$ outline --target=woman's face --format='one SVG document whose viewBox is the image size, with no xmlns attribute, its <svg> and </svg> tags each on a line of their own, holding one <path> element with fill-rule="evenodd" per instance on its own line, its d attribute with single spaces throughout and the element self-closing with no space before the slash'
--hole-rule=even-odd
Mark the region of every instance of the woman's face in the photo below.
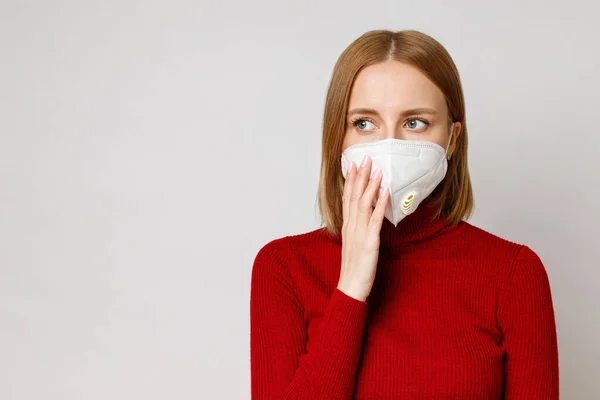
<svg viewBox="0 0 600 400">
<path fill-rule="evenodd" d="M 357 75 L 350 95 L 345 134 L 342 151 L 351 145 L 391 138 L 428 141 L 436 143 L 445 149 L 448 143 L 451 124 L 445 99 L 441 90 L 416 68 L 408 64 L 391 60 L 366 67 Z M 448 156 L 453 153 L 456 139 L 460 132 L 460 123 L 456 121 Z"/>
</svg>

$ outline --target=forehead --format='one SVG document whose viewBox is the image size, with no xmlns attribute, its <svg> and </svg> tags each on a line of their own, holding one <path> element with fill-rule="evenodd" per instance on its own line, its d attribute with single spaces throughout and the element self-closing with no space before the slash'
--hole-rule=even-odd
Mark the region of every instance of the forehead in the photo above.
<svg viewBox="0 0 600 400">
<path fill-rule="evenodd" d="M 433 108 L 442 112 L 446 106 L 444 95 L 441 90 L 418 69 L 408 64 L 392 60 L 383 62 L 369 66 L 360 71 L 355 80 L 350 94 L 349 108 L 362 107 L 372 108 L 382 112 L 386 110 L 393 111 L 423 107 Z"/>
</svg>

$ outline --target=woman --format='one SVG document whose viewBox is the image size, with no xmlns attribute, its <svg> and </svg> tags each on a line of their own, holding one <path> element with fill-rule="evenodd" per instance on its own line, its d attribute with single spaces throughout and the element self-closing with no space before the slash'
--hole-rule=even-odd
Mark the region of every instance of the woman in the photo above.
<svg viewBox="0 0 600 400">
<path fill-rule="evenodd" d="M 271 241 L 260 250 L 254 262 L 251 287 L 251 375 L 252 399 L 558 399 L 558 354 L 553 306 L 547 274 L 538 256 L 529 247 L 509 242 L 464 222 L 471 212 L 473 201 L 467 162 L 467 132 L 463 94 L 457 69 L 444 47 L 427 35 L 414 31 L 370 31 L 353 42 L 340 56 L 332 76 L 325 107 L 319 204 L 324 223 L 321 229 Z"/>
</svg>

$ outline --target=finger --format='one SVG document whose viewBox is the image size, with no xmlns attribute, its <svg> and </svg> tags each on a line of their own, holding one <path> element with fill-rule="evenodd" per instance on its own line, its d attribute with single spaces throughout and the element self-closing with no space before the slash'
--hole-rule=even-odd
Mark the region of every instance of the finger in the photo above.
<svg viewBox="0 0 600 400">
<path fill-rule="evenodd" d="M 369 157 L 365 155 L 361 164 L 358 169 L 356 178 L 353 184 L 350 201 L 349 216 L 349 223 L 351 227 L 355 227 L 358 221 L 360 212 L 359 207 L 360 199 L 362 196 L 368 180 L 367 170 L 371 171 L 370 170 L 370 165 L 371 161 Z"/>
<path fill-rule="evenodd" d="M 374 210 L 371 216 L 369 223 L 369 229 L 374 233 L 379 234 L 385 214 L 386 207 L 389 200 L 389 188 L 385 188 L 383 192 L 378 199 Z"/>
<path fill-rule="evenodd" d="M 356 200 L 363 196 L 362 195 L 368 182 L 370 176 L 371 162 L 370 157 L 366 155 L 363 160 L 359 168 L 356 180 L 353 186 L 352 195 L 352 199 Z"/>
<path fill-rule="evenodd" d="M 369 156 L 365 156 L 357 172 L 357 176 L 353 185 L 351 196 L 351 205 L 356 206 L 359 200 L 362 196 L 369 179 L 371 164 L 371 160 Z"/>
<path fill-rule="evenodd" d="M 382 178 L 382 174 L 381 169 L 374 169 L 367 186 L 360 200 L 359 212 L 360 216 L 361 222 L 365 227 L 369 224 L 371 215 L 373 210 L 373 205 L 376 193 L 378 192 Z"/>
<path fill-rule="evenodd" d="M 347 223 L 349 215 L 350 205 L 350 200 L 354 181 L 355 181 L 357 171 L 355 163 L 351 161 L 347 172 L 345 181 L 344 185 L 343 196 L 343 219 L 344 223 Z"/>
</svg>

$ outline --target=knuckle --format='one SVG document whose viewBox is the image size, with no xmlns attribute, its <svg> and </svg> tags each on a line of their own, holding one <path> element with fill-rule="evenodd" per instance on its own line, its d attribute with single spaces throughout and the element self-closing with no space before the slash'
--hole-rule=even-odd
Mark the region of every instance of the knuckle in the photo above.
<svg viewBox="0 0 600 400">
<path fill-rule="evenodd" d="M 367 197 L 366 196 L 362 198 L 359 203 L 359 208 L 363 211 L 369 210 L 371 203 Z"/>
<path fill-rule="evenodd" d="M 363 196 L 364 201 L 370 204 L 372 203 L 374 196 L 374 188 L 370 187 L 368 187 Z"/>
</svg>

